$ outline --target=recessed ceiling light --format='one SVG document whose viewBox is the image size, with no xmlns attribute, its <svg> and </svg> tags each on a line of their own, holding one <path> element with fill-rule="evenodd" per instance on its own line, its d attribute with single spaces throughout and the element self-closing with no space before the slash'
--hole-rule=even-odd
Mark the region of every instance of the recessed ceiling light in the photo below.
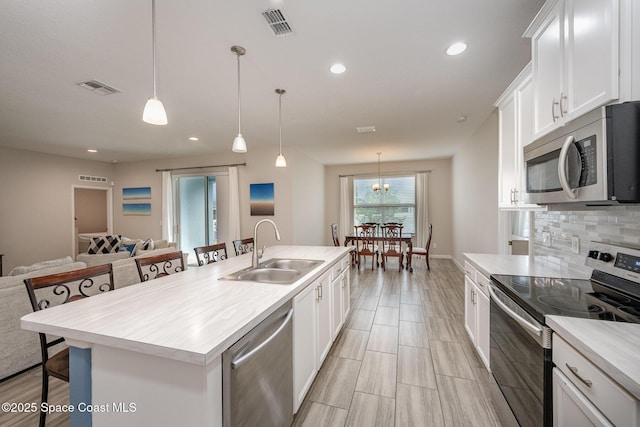
<svg viewBox="0 0 640 427">
<path fill-rule="evenodd" d="M 449 47 L 446 51 L 447 55 L 448 55 L 452 56 L 457 55 L 465 51 L 467 47 L 466 43 L 462 42 L 457 42 L 449 46 Z"/>
<path fill-rule="evenodd" d="M 465 122 L 467 120 L 468 116 L 466 115 L 461 115 L 457 117 L 456 121 L 460 123 L 461 122 Z"/>
<path fill-rule="evenodd" d="M 335 74 L 341 74 L 345 72 L 346 71 L 346 67 L 343 64 L 339 63 L 335 63 L 337 64 L 333 64 L 330 68 L 330 71 Z"/>
<path fill-rule="evenodd" d="M 88 152 L 93 153 L 97 153 L 97 150 L 95 149 L 87 149 Z"/>
<path fill-rule="evenodd" d="M 188 138 L 190 139 L 188 140 L 193 141 L 199 141 L 199 138 L 194 136 Z"/>
</svg>

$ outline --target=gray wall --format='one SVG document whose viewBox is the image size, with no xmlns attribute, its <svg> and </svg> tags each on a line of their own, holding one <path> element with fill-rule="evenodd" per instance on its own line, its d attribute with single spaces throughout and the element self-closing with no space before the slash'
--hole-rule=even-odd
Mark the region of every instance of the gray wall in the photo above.
<svg viewBox="0 0 640 427">
<path fill-rule="evenodd" d="M 0 253 L 4 253 L 3 268 L 5 275 L 14 267 L 20 265 L 28 265 L 39 261 L 58 258 L 74 253 L 73 186 L 87 186 L 108 188 L 115 176 L 113 165 L 108 163 L 74 159 L 58 156 L 25 151 L 0 148 L 0 210 Z M 87 183 L 78 179 L 80 174 L 107 177 L 107 184 Z"/>
<path fill-rule="evenodd" d="M 498 253 L 498 124 L 497 111 L 494 111 L 468 141 L 459 150 L 454 157 L 452 163 L 453 189 L 453 254 L 455 262 L 462 266 L 464 261 L 462 253 Z"/>
</svg>

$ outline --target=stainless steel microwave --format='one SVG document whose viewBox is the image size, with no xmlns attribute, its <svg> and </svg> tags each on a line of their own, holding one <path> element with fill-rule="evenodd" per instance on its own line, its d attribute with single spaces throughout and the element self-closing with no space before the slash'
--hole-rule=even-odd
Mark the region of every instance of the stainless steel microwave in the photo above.
<svg viewBox="0 0 640 427">
<path fill-rule="evenodd" d="M 526 203 L 549 204 L 581 203 L 588 205 L 608 205 L 624 203 L 640 203 L 640 101 L 636 101 L 602 107 L 584 115 L 550 134 L 524 147 Z"/>
</svg>

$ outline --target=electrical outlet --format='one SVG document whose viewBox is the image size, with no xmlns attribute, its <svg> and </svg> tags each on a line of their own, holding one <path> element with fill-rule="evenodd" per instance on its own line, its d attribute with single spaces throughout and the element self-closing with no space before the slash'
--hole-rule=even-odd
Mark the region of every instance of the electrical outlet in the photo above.
<svg viewBox="0 0 640 427">
<path fill-rule="evenodd" d="M 433 244 L 433 248 L 436 249 L 437 249 L 438 245 L 438 244 L 434 242 Z"/>
<path fill-rule="evenodd" d="M 551 247 L 552 245 L 551 240 L 551 236 L 550 232 L 542 232 L 542 242 L 544 246 Z"/>
<path fill-rule="evenodd" d="M 571 238 L 571 252 L 575 254 L 579 254 L 580 250 L 579 245 L 579 237 L 575 237 L 575 236 Z"/>
</svg>

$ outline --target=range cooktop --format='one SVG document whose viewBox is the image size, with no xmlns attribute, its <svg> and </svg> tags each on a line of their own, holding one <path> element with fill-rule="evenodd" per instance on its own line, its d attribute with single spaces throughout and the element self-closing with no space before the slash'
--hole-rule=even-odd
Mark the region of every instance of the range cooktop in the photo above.
<svg viewBox="0 0 640 427">
<path fill-rule="evenodd" d="M 506 293 L 532 316 L 543 324 L 545 315 L 558 315 L 583 318 L 640 323 L 640 249 L 624 247 L 608 243 L 592 242 L 585 264 L 594 268 L 592 275 L 590 280 L 543 277 L 503 275 L 492 275 L 492 283 Z"/>
</svg>

